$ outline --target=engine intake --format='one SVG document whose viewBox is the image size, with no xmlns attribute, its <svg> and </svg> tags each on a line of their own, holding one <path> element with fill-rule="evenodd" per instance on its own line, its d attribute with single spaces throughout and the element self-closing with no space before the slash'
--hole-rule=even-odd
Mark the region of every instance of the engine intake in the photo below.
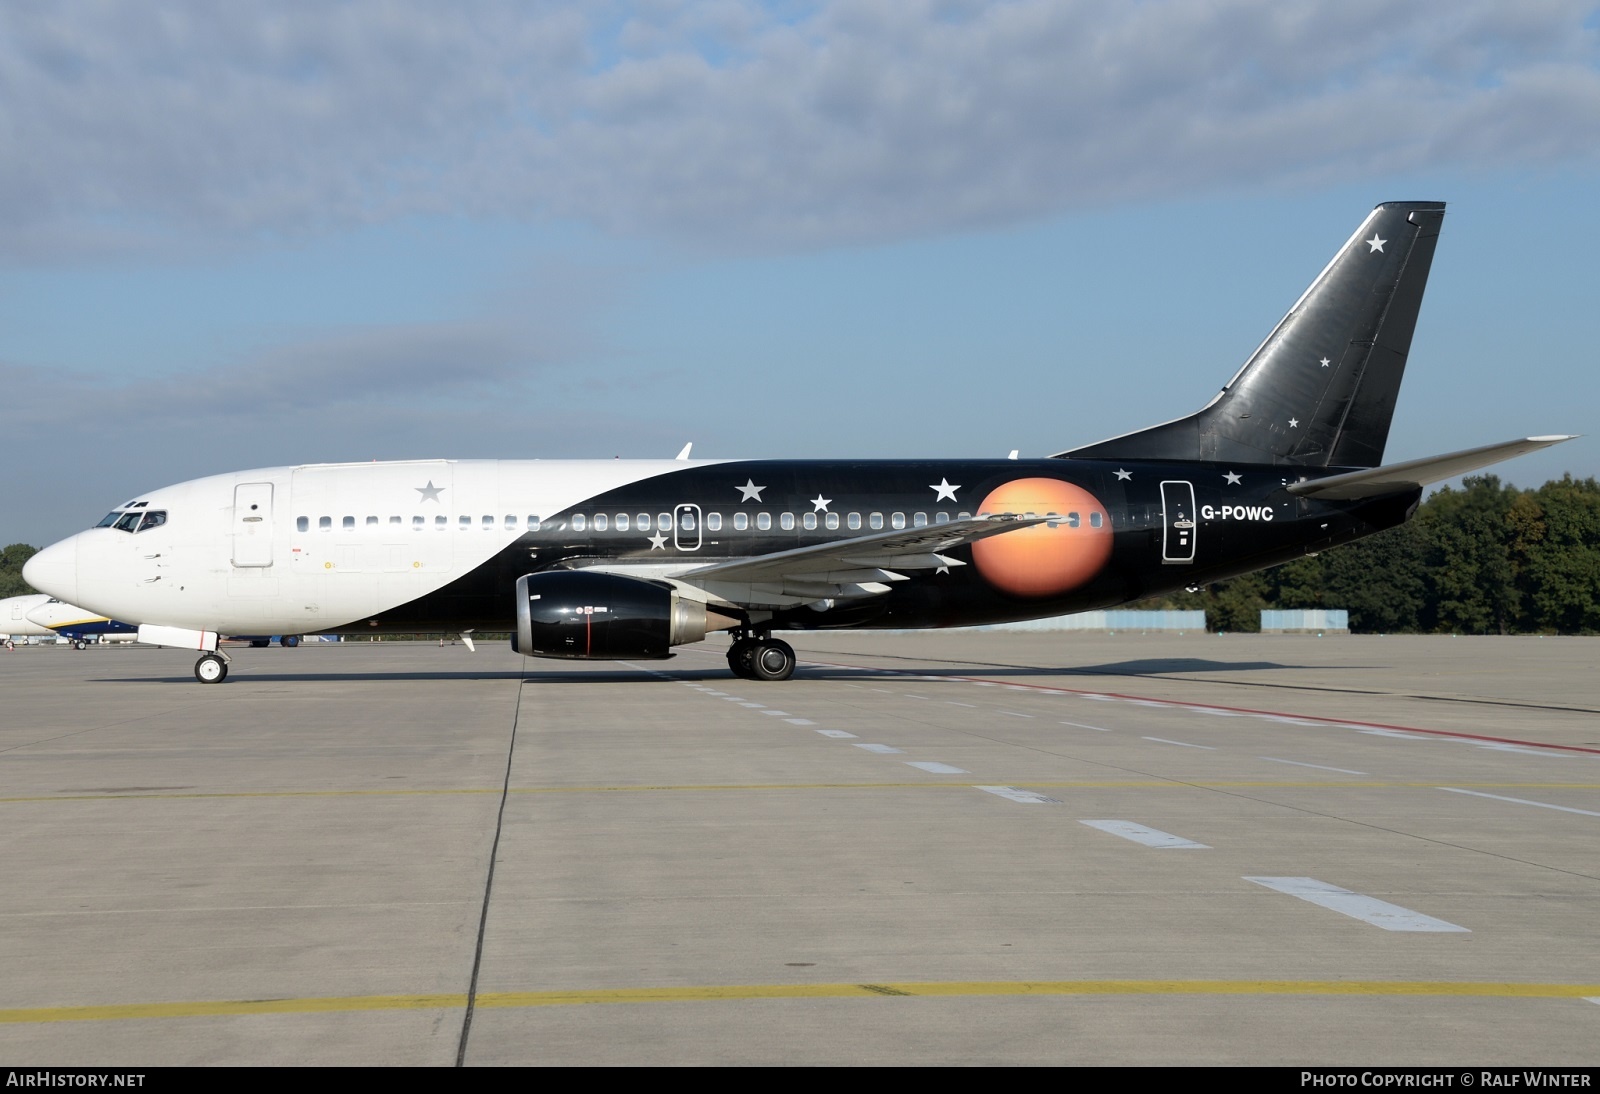
<svg viewBox="0 0 1600 1094">
<path fill-rule="evenodd" d="M 707 609 L 705 604 L 684 598 L 671 585 L 612 574 L 579 570 L 546 572 L 522 576 L 516 584 L 518 630 L 512 640 L 513 649 L 527 656 L 582 659 L 663 659 L 671 656 L 671 646 L 701 641 L 708 631 L 735 626 L 739 621 Z"/>
</svg>

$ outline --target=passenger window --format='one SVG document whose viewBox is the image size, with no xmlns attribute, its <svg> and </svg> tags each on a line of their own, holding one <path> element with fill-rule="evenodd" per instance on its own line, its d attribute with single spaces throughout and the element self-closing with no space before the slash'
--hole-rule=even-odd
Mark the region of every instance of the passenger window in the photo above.
<svg viewBox="0 0 1600 1094">
<path fill-rule="evenodd" d="M 419 515 L 413 517 L 413 531 L 421 531 L 425 524 L 425 517 Z"/>
<path fill-rule="evenodd" d="M 903 513 L 897 512 L 892 514 L 891 519 L 891 527 L 896 530 L 904 529 L 906 525 L 906 519 Z"/>
<path fill-rule="evenodd" d="M 435 517 L 435 529 L 442 532 L 447 529 L 448 519 L 445 515 L 440 515 Z"/>
<path fill-rule="evenodd" d="M 309 518 L 305 516 L 299 516 L 296 522 L 297 531 L 306 533 L 309 529 Z"/>
<path fill-rule="evenodd" d="M 1071 528 L 1078 528 L 1081 524 L 1080 514 L 1076 512 L 1070 512 L 1067 516 L 1067 525 Z"/>
<path fill-rule="evenodd" d="M 967 512 L 960 512 L 956 515 L 958 520 L 966 520 L 971 518 L 971 514 Z"/>
<path fill-rule="evenodd" d="M 594 515 L 594 529 L 597 531 L 605 531 L 609 530 L 609 520 L 608 515 L 603 513 Z"/>
<path fill-rule="evenodd" d="M 847 525 L 850 531 L 859 530 L 862 525 L 861 517 L 859 513 L 853 512 L 848 515 Z"/>
<path fill-rule="evenodd" d="M 539 531 L 541 528 L 541 518 L 537 515 L 529 515 L 527 518 L 527 530 L 532 531 Z"/>
<path fill-rule="evenodd" d="M 1090 514 L 1090 526 L 1094 528 L 1099 528 L 1103 526 L 1104 520 L 1104 516 L 1101 512 L 1097 511 Z"/>
<path fill-rule="evenodd" d="M 693 531 L 696 526 L 696 519 L 693 509 L 684 509 L 680 519 L 681 529 L 685 531 Z"/>
<path fill-rule="evenodd" d="M 720 531 L 722 527 L 722 517 L 720 513 L 708 513 L 705 519 L 706 528 L 711 531 Z"/>
<path fill-rule="evenodd" d="M 869 527 L 874 530 L 882 530 L 884 521 L 882 513 L 872 513 L 869 518 Z"/>
<path fill-rule="evenodd" d="M 369 515 L 366 519 L 366 526 L 378 526 L 380 523 L 380 518 L 374 515 Z"/>
<path fill-rule="evenodd" d="M 811 512 L 803 515 L 802 521 L 803 527 L 807 530 L 815 530 L 817 526 L 817 518 L 815 512 Z"/>
<path fill-rule="evenodd" d="M 927 527 L 928 522 L 926 513 L 917 512 L 913 518 L 913 526 L 917 528 Z"/>
<path fill-rule="evenodd" d="M 639 513 L 636 518 L 636 526 L 639 531 L 649 531 L 651 527 L 651 519 L 649 515 L 645 513 Z"/>
<path fill-rule="evenodd" d="M 318 522 L 319 530 L 326 532 L 332 529 L 332 519 L 328 516 L 320 516 Z"/>
<path fill-rule="evenodd" d="M 756 518 L 756 525 L 758 530 L 769 530 L 771 527 L 771 515 L 763 512 L 758 514 Z"/>
<path fill-rule="evenodd" d="M 459 518 L 459 527 L 463 530 L 469 529 L 471 527 L 472 519 L 469 515 L 461 515 Z"/>
<path fill-rule="evenodd" d="M 342 518 L 341 526 L 343 530 L 353 530 L 356 526 L 355 517 L 347 515 Z"/>
<path fill-rule="evenodd" d="M 735 514 L 733 518 L 734 529 L 742 531 L 747 529 L 749 525 L 748 514 L 741 512 Z"/>
<path fill-rule="evenodd" d="M 795 519 L 792 513 L 784 512 L 780 517 L 780 526 L 784 531 L 793 530 L 795 526 Z"/>
<path fill-rule="evenodd" d="M 628 514 L 623 513 L 616 516 L 616 527 L 618 531 L 626 531 L 630 530 L 630 518 Z"/>
<path fill-rule="evenodd" d="M 392 526 L 402 526 L 404 522 L 402 517 L 397 515 L 392 515 L 389 519 L 389 524 Z"/>
<path fill-rule="evenodd" d="M 581 532 L 586 530 L 587 526 L 587 517 L 583 514 L 575 514 L 571 519 L 571 524 L 572 530 Z"/>
<path fill-rule="evenodd" d="M 671 531 L 673 526 L 671 514 L 661 513 L 657 515 L 657 531 Z"/>
<path fill-rule="evenodd" d="M 824 523 L 827 530 L 837 530 L 840 525 L 839 515 L 835 513 L 830 512 L 825 515 Z"/>
<path fill-rule="evenodd" d="M 483 515 L 481 521 L 481 526 L 483 530 L 492 530 L 495 523 L 494 518 L 490 515 Z"/>
<path fill-rule="evenodd" d="M 941 524 L 948 523 L 950 519 L 949 514 L 941 511 L 935 514 L 935 524 Z"/>
</svg>

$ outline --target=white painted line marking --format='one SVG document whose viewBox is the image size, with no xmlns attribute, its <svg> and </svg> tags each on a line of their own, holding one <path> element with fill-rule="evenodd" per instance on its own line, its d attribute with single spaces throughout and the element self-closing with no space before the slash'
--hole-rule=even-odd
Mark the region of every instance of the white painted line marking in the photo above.
<svg viewBox="0 0 1600 1094">
<path fill-rule="evenodd" d="M 978 785 L 974 788 L 1023 804 L 1062 804 L 1061 800 L 1049 797 L 1039 793 L 1015 787 L 988 785 Z"/>
<path fill-rule="evenodd" d="M 1022 691 L 1030 691 L 1034 689 L 1028 687 L 1016 685 L 1003 685 L 1007 690 Z"/>
<path fill-rule="evenodd" d="M 1113 702 L 1117 701 L 1114 697 L 1106 695 L 1090 693 L 1085 693 L 1080 696 L 1086 699 L 1101 701 Z"/>
<path fill-rule="evenodd" d="M 1167 703 L 1158 701 L 1138 699 L 1126 699 L 1124 701 L 1134 705 L 1149 707 L 1163 708 L 1169 706 Z"/>
<path fill-rule="evenodd" d="M 1262 756 L 1257 758 L 1273 762 L 1355 775 L 1364 775 L 1369 773 L 1360 771 L 1310 763 Z"/>
<path fill-rule="evenodd" d="M 788 717 L 786 721 L 794 725 L 815 725 L 814 721 L 804 718 Z"/>
<path fill-rule="evenodd" d="M 1600 996 L 1595 997 L 1583 997 L 1584 1001 L 1587 1001 L 1595 1004 L 1600 1005 Z"/>
<path fill-rule="evenodd" d="M 1037 693 L 1042 694 L 1059 696 L 1069 694 L 1065 692 L 1055 689 L 1041 688 L 1032 689 Z"/>
<path fill-rule="evenodd" d="M 887 689 L 877 688 L 867 689 L 878 693 L 887 694 L 894 694 L 891 690 Z"/>
<path fill-rule="evenodd" d="M 1210 750 L 1216 750 L 1214 746 L 1208 746 L 1154 737 L 1147 736 L 1142 738 L 1150 741 L 1186 747 Z"/>
<path fill-rule="evenodd" d="M 1532 806 L 1588 816 L 1600 817 L 1600 812 L 1505 796 L 1458 788 L 1441 786 L 1437 789 L 1507 802 Z"/>
<path fill-rule="evenodd" d="M 965 769 L 938 762 L 920 761 L 906 761 L 907 765 L 932 773 L 942 773 L 953 774 L 969 772 Z"/>
<path fill-rule="evenodd" d="M 968 681 L 976 686 L 991 687 L 997 686 L 994 683 L 985 681 Z"/>
<path fill-rule="evenodd" d="M 907 693 L 903 693 L 905 697 L 920 700 L 928 700 L 928 697 Z"/>
<path fill-rule="evenodd" d="M 1155 848 L 1194 849 L 1210 849 L 1207 845 L 1128 821 L 1116 820 L 1079 820 L 1082 824 L 1143 845 Z"/>
<path fill-rule="evenodd" d="M 761 709 L 765 707 L 765 705 L 757 702 L 744 701 L 739 704 L 747 708 L 757 709 Z"/>
<path fill-rule="evenodd" d="M 726 693 L 709 689 L 705 689 L 705 695 L 720 697 L 725 696 Z"/>
<path fill-rule="evenodd" d="M 1032 718 L 1035 716 L 1011 711 L 1002 710 L 998 713 L 1021 718 Z"/>
<path fill-rule="evenodd" d="M 877 754 L 903 754 L 904 750 L 883 744 L 873 743 L 860 743 L 854 746 Z"/>
<path fill-rule="evenodd" d="M 772 709 L 766 709 L 762 710 L 762 714 L 773 716 L 788 717 L 788 712 Z"/>
<path fill-rule="evenodd" d="M 1393 730 L 1374 728 L 1360 728 L 1357 732 L 1364 734 L 1410 741 L 1424 741 L 1432 739 L 1422 735 Z"/>
<path fill-rule="evenodd" d="M 1243 713 L 1239 712 L 1209 708 L 1200 708 L 1190 707 L 1189 710 L 1210 715 L 1224 717 L 1241 717 L 1250 716 Z"/>
<path fill-rule="evenodd" d="M 824 736 L 839 739 L 854 738 L 857 736 L 846 731 L 829 729 L 821 729 L 816 732 Z"/>
<path fill-rule="evenodd" d="M 1411 932 L 1449 932 L 1470 933 L 1469 929 L 1308 877 L 1244 877 L 1245 880 L 1340 913 L 1385 930 Z"/>
<path fill-rule="evenodd" d="M 975 708 L 975 704 L 971 704 L 953 701 L 946 701 L 950 705 L 954 705 L 969 708 Z"/>
<path fill-rule="evenodd" d="M 1101 732 L 1111 732 L 1112 730 L 1108 728 L 1095 726 L 1068 721 L 1061 721 L 1060 724 L 1093 730 Z"/>
<path fill-rule="evenodd" d="M 1553 755 L 1549 750 L 1527 748 L 1509 744 L 1497 743 L 1475 743 L 1479 748 L 1503 752 L 1549 757 Z"/>
</svg>

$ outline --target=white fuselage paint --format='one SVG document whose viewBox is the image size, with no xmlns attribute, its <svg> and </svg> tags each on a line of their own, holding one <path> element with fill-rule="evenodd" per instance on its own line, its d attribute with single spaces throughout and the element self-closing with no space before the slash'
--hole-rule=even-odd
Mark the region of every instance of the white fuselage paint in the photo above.
<svg viewBox="0 0 1600 1094">
<path fill-rule="evenodd" d="M 30 620 L 29 614 L 47 605 L 51 600 L 50 595 L 35 593 L 0 599 L 0 636 L 19 638 L 54 636 L 54 631 L 43 624 Z"/>
<path fill-rule="evenodd" d="M 596 495 L 689 466 L 685 461 L 453 461 L 437 460 L 270 468 L 202 478 L 138 496 L 144 510 L 167 512 L 167 523 L 135 534 L 108 527 L 90 529 L 52 546 L 40 572 L 74 587 L 55 590 L 62 598 L 122 622 L 246 634 L 300 633 L 344 626 L 435 591 L 481 565 L 526 533 L 529 516 L 547 518 Z M 723 461 L 692 461 L 701 467 Z"/>
</svg>

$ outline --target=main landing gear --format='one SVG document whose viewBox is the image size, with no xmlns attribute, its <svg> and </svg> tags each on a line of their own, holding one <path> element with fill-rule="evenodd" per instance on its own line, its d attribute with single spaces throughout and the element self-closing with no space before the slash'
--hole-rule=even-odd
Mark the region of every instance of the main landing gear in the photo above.
<svg viewBox="0 0 1600 1094">
<path fill-rule="evenodd" d="M 766 636 L 741 635 L 737 637 L 727 653 L 729 666 L 735 675 L 745 679 L 763 681 L 780 681 L 788 679 L 794 672 L 796 661 L 794 650 L 786 642 Z"/>
<path fill-rule="evenodd" d="M 194 670 L 194 675 L 199 682 L 207 684 L 219 683 L 227 678 L 229 659 L 219 651 L 204 654 L 197 660 Z"/>
</svg>

